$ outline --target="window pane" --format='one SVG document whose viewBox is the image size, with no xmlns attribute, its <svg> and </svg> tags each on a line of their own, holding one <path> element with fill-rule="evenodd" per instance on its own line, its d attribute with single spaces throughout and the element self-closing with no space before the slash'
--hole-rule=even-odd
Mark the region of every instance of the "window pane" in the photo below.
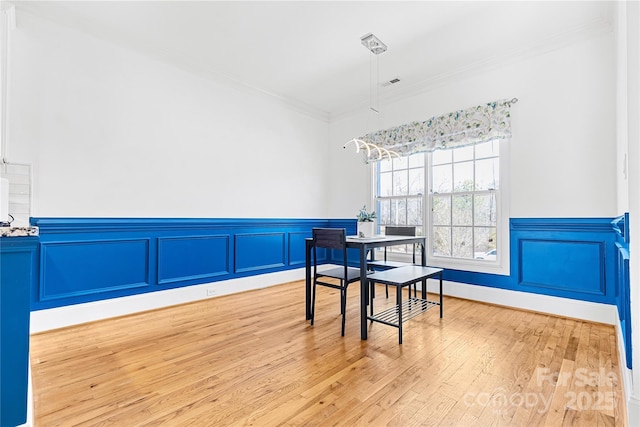
<svg viewBox="0 0 640 427">
<path fill-rule="evenodd" d="M 380 172 L 384 172 L 391 171 L 392 169 L 392 161 L 386 160 L 378 162 L 377 161 L 378 168 Z"/>
<path fill-rule="evenodd" d="M 384 197 L 385 196 L 389 196 L 393 195 L 392 190 L 393 189 L 392 184 L 392 172 L 387 172 L 385 173 L 380 173 L 379 178 L 379 195 Z"/>
<path fill-rule="evenodd" d="M 412 248 L 408 245 L 394 245 L 396 246 L 391 246 L 387 248 L 387 252 L 391 252 L 404 254 L 411 253 L 412 255 Z"/>
<path fill-rule="evenodd" d="M 464 162 L 462 163 L 457 163 L 453 165 L 454 187 L 454 191 L 458 192 L 469 191 L 473 191 L 473 162 Z"/>
<path fill-rule="evenodd" d="M 436 149 L 432 154 L 432 161 L 433 165 L 439 165 L 449 163 L 453 162 L 452 161 L 452 150 L 448 150 Z"/>
<path fill-rule="evenodd" d="M 393 162 L 393 166 L 394 170 L 405 169 L 407 168 L 408 160 L 406 156 L 398 158 L 394 157 Z"/>
<path fill-rule="evenodd" d="M 433 208 L 432 206 L 433 219 L 432 220 L 434 225 L 451 225 L 451 196 L 437 196 L 433 195 Z"/>
<path fill-rule="evenodd" d="M 441 256 L 451 256 L 451 227 L 433 227 L 433 254 Z"/>
<path fill-rule="evenodd" d="M 390 218 L 390 200 L 379 200 L 378 202 L 377 215 L 379 224 L 389 224 Z"/>
<path fill-rule="evenodd" d="M 423 153 L 420 153 L 409 156 L 409 167 L 412 168 L 420 167 L 424 167 L 425 161 L 425 154 Z"/>
<path fill-rule="evenodd" d="M 402 171 L 393 172 L 393 178 L 394 182 L 393 187 L 393 195 L 407 195 L 408 188 L 407 175 L 407 170 L 400 170 Z"/>
<path fill-rule="evenodd" d="M 499 155 L 499 140 L 495 140 L 489 142 L 477 144 L 476 147 L 476 159 L 484 158 L 489 157 L 495 157 Z"/>
<path fill-rule="evenodd" d="M 475 175 L 476 186 L 476 190 L 483 191 L 481 190 L 497 189 L 499 180 L 499 159 L 495 158 L 476 161 Z"/>
<path fill-rule="evenodd" d="M 406 203 L 405 199 L 396 199 L 391 201 L 391 212 L 389 224 L 398 225 L 407 225 L 406 207 Z"/>
<path fill-rule="evenodd" d="M 475 244 L 474 251 L 474 258 L 476 259 L 495 260 L 497 255 L 496 246 L 496 227 L 476 227 L 474 230 L 474 240 Z"/>
<path fill-rule="evenodd" d="M 472 145 L 470 146 L 462 147 L 452 150 L 453 152 L 453 161 L 456 162 L 464 161 L 473 160 L 474 146 Z"/>
<path fill-rule="evenodd" d="M 422 203 L 421 199 L 407 199 L 407 225 L 418 225 L 422 224 L 422 208 L 421 210 Z"/>
<path fill-rule="evenodd" d="M 468 195 L 460 195 L 452 197 L 452 217 L 453 225 L 473 225 L 472 195 L 466 194 Z"/>
<path fill-rule="evenodd" d="M 476 194 L 474 197 L 474 219 L 475 225 L 484 226 L 496 226 L 497 217 L 496 202 L 495 194 Z"/>
<path fill-rule="evenodd" d="M 459 258 L 472 258 L 473 254 L 473 245 L 472 241 L 473 231 L 473 227 L 454 227 L 452 231 L 452 256 Z"/>
<path fill-rule="evenodd" d="M 450 193 L 452 190 L 452 166 L 450 163 L 445 165 L 433 167 L 432 180 L 432 189 L 434 193 Z"/>
<path fill-rule="evenodd" d="M 423 194 L 424 192 L 424 167 L 419 169 L 410 169 L 409 172 L 409 191 L 408 189 L 410 195 Z"/>
</svg>

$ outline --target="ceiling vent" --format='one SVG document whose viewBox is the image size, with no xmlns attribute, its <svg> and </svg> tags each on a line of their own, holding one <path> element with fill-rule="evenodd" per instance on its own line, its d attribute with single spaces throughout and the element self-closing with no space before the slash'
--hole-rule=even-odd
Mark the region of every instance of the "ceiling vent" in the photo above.
<svg viewBox="0 0 640 427">
<path fill-rule="evenodd" d="M 385 87 L 395 84 L 396 84 L 400 82 L 400 78 L 399 77 L 395 77 L 387 81 L 381 83 L 380 86 Z"/>
</svg>

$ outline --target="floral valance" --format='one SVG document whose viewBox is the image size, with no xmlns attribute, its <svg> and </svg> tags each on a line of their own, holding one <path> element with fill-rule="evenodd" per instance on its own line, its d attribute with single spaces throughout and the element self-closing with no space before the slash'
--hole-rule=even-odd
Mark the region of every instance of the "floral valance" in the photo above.
<svg viewBox="0 0 640 427">
<path fill-rule="evenodd" d="M 359 139 L 397 153 L 401 156 L 444 148 L 451 148 L 499 139 L 511 138 L 510 108 L 518 99 L 500 100 L 431 118 L 425 121 L 417 121 L 387 129 L 374 132 L 361 137 Z"/>
</svg>

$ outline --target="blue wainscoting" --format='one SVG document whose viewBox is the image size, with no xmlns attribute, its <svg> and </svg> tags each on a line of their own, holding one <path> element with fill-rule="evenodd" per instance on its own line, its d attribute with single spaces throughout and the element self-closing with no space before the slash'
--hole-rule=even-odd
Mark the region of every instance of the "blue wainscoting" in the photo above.
<svg viewBox="0 0 640 427">
<path fill-rule="evenodd" d="M 40 243 L 39 276 L 31 293 L 31 311 L 212 282 L 305 267 L 305 239 L 311 237 L 312 227 L 345 227 L 348 234 L 356 234 L 356 220 L 342 219 L 151 219 L 129 218 L 31 218 L 31 224 L 39 227 Z"/>
<path fill-rule="evenodd" d="M 632 348 L 631 325 L 630 283 L 629 260 L 629 216 L 627 213 L 614 219 L 612 223 L 616 238 L 615 246 L 616 250 L 616 301 L 621 328 L 621 332 L 624 342 L 626 361 L 627 368 L 632 369 Z"/>
<path fill-rule="evenodd" d="M 36 280 L 38 245 L 38 237 L 0 237 L 0 426 L 16 426 L 27 423 L 28 405 L 29 341 L 30 322 L 29 305 L 29 292 Z"/>
<path fill-rule="evenodd" d="M 510 223 L 510 276 L 504 276 L 453 270 L 446 270 L 444 274 L 445 280 L 493 287 L 615 305 L 616 292 L 615 237 L 610 218 L 511 218 Z"/>
<path fill-rule="evenodd" d="M 615 296 L 615 273 L 613 264 L 608 265 L 614 258 L 615 251 L 614 240 L 610 218 L 594 218 L 524 219 L 511 219 L 512 276 L 515 280 L 515 289 L 594 302 L 613 304 Z"/>
<path fill-rule="evenodd" d="M 40 249 L 39 278 L 31 298 L 31 310 L 37 310 L 262 274 L 305 267 L 305 239 L 311 236 L 312 227 L 345 227 L 348 234 L 356 234 L 356 221 L 348 219 L 148 219 L 126 218 L 32 218 L 31 223 L 40 229 Z M 617 233 L 611 218 L 511 218 L 510 226 L 511 275 L 506 276 L 447 269 L 443 278 L 449 281 L 618 305 L 622 320 L 627 321 L 628 283 L 619 283 L 619 271 L 624 268 L 624 261 L 619 261 L 620 250 L 616 246 Z M 337 255 L 318 251 L 321 258 L 339 262 Z M 358 265 L 357 250 L 349 254 L 350 264 Z"/>
</svg>

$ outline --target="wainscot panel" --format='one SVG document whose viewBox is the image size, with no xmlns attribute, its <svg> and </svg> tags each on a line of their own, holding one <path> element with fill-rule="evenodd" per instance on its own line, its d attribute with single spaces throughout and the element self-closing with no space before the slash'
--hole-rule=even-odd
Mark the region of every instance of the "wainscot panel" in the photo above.
<svg viewBox="0 0 640 427">
<path fill-rule="evenodd" d="M 111 291 L 131 289 L 149 286 L 149 239 L 115 239 L 113 240 L 85 241 L 51 242 L 41 243 L 41 257 L 40 264 L 43 271 L 47 271 L 47 275 L 41 277 L 39 297 L 41 301 L 53 300 Z"/>
<path fill-rule="evenodd" d="M 605 253 L 604 243 L 600 242 L 539 240 L 531 239 L 521 239 L 519 252 L 520 274 L 518 285 L 522 285 L 577 292 L 604 295 Z"/>
<path fill-rule="evenodd" d="M 166 237 L 158 238 L 158 284 L 164 284 L 183 282 L 201 279 L 210 279 L 230 274 L 230 234 L 224 235 L 200 236 Z"/>
<path fill-rule="evenodd" d="M 286 262 L 285 255 L 287 253 L 285 233 L 281 232 L 279 233 L 262 233 L 236 234 L 235 239 L 235 252 L 236 267 L 235 271 L 239 273 L 266 270 L 275 268 L 284 267 Z"/>
<path fill-rule="evenodd" d="M 305 239 L 313 237 L 311 231 L 303 231 L 301 232 L 290 232 L 288 245 L 289 249 L 288 255 L 289 259 L 289 265 L 294 266 L 305 267 Z"/>
<path fill-rule="evenodd" d="M 614 245 L 615 237 L 611 223 L 611 218 L 567 218 L 529 219 L 520 218 L 511 220 L 512 279 L 515 279 L 514 289 L 588 301 L 612 304 L 615 298 L 615 249 Z"/>
<path fill-rule="evenodd" d="M 347 234 L 356 234 L 356 219 L 284 219 L 114 218 L 31 218 L 31 224 L 40 228 L 40 251 L 39 279 L 34 281 L 30 302 L 31 310 L 39 310 L 219 281 L 304 267 L 305 259 L 304 239 L 310 237 L 312 227 L 338 227 L 347 229 Z"/>
</svg>

